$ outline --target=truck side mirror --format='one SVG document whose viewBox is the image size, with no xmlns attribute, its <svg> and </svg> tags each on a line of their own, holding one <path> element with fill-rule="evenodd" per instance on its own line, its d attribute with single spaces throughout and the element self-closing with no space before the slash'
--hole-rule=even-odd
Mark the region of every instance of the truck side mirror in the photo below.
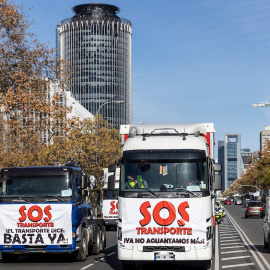
<svg viewBox="0 0 270 270">
<path fill-rule="evenodd" d="M 214 176 L 213 190 L 222 190 L 222 177 L 220 175 L 216 174 Z"/>
<path fill-rule="evenodd" d="M 80 180 L 81 184 L 80 182 L 81 189 L 86 189 L 87 187 L 87 177 L 84 175 L 81 176 L 81 182 Z"/>
<path fill-rule="evenodd" d="M 217 172 L 221 172 L 222 170 L 222 165 L 221 164 L 213 163 L 213 170 Z"/>
<path fill-rule="evenodd" d="M 115 179 L 114 175 L 110 175 L 108 178 L 108 190 L 113 191 L 114 191 L 115 187 Z"/>
<path fill-rule="evenodd" d="M 108 172 L 115 172 L 117 164 L 116 166 L 116 164 L 112 164 L 108 166 Z"/>
<path fill-rule="evenodd" d="M 88 191 L 84 189 L 80 189 L 80 193 L 81 197 L 85 197 L 88 196 Z"/>
</svg>

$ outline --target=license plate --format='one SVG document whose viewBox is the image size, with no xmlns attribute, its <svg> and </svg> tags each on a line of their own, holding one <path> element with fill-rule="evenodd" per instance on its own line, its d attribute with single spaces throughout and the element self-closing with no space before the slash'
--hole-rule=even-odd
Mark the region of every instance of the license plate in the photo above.
<svg viewBox="0 0 270 270">
<path fill-rule="evenodd" d="M 175 255 L 171 252 L 169 253 L 162 254 L 160 253 L 154 253 L 154 260 L 170 261 L 175 260 Z"/>
</svg>

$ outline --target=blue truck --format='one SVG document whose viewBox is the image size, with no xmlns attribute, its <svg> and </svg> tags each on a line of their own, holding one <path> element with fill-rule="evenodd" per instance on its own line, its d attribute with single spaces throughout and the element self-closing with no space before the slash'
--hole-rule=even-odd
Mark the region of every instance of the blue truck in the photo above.
<svg viewBox="0 0 270 270">
<path fill-rule="evenodd" d="M 80 261 L 84 261 L 88 255 L 92 254 L 96 255 L 104 251 L 106 244 L 106 230 L 104 220 L 96 217 L 89 203 L 86 203 L 86 197 L 88 194 L 89 181 L 77 162 L 70 162 L 62 166 L 41 166 L 4 168 L 1 170 L 0 191 L 0 250 L 4 262 L 14 262 L 18 255 L 24 255 L 38 253 L 56 253 L 68 254 L 67 258 Z"/>
</svg>

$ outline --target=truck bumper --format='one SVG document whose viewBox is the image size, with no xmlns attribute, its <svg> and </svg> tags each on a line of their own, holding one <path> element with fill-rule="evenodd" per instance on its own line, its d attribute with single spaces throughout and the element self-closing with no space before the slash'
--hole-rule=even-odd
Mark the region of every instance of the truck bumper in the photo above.
<svg viewBox="0 0 270 270">
<path fill-rule="evenodd" d="M 161 251 L 143 252 L 143 246 L 127 246 L 123 247 L 123 245 L 118 242 L 118 260 L 137 261 L 206 261 L 212 259 L 212 248 L 211 241 L 209 241 L 207 246 L 202 247 L 198 246 L 189 246 L 185 247 L 184 251 L 178 252 L 168 250 L 166 251 Z"/>
<path fill-rule="evenodd" d="M 118 222 L 118 219 L 104 219 L 105 225 L 106 226 L 117 226 Z"/>
<path fill-rule="evenodd" d="M 71 246 L 73 245 L 68 245 L 66 246 L 53 246 L 35 247 L 31 247 L 31 248 L 23 246 L 15 246 L 5 247 L 1 246 L 0 251 L 2 253 L 10 253 L 19 255 L 28 254 L 47 254 L 52 253 L 50 254 L 61 253 L 72 253 L 76 251 L 76 247 Z"/>
</svg>

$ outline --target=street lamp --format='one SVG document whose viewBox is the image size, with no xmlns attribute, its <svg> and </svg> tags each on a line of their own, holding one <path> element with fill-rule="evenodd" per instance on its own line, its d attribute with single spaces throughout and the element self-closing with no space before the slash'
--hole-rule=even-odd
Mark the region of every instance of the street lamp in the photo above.
<svg viewBox="0 0 270 270">
<path fill-rule="evenodd" d="M 97 114 L 99 114 L 100 109 L 104 106 L 111 103 L 124 104 L 125 103 L 124 100 L 116 100 L 114 101 L 109 101 L 104 103 L 100 105 L 96 113 Z"/>
</svg>

